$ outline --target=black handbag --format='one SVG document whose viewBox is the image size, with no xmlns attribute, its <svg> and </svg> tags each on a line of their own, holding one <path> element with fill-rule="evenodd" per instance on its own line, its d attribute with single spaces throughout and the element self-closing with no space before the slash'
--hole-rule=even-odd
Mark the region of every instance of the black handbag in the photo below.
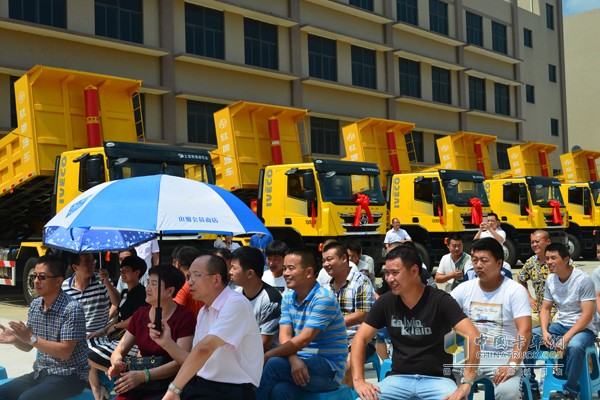
<svg viewBox="0 0 600 400">
<path fill-rule="evenodd" d="M 142 371 L 146 369 L 150 370 L 172 361 L 171 358 L 162 356 L 136 357 L 128 356 L 124 358 L 125 365 L 125 372 L 134 371 Z M 165 393 L 172 378 L 166 378 L 168 379 L 151 380 L 147 382 L 144 382 L 127 392 L 125 393 L 132 396 L 141 396 L 159 393 Z"/>
</svg>

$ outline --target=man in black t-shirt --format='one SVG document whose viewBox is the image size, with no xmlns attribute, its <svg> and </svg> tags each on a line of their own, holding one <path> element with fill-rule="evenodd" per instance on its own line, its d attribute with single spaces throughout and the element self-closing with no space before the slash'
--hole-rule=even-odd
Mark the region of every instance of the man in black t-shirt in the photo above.
<svg viewBox="0 0 600 400">
<path fill-rule="evenodd" d="M 466 397 L 469 393 L 476 373 L 477 355 L 479 347 L 475 340 L 480 334 L 449 293 L 424 285 L 421 279 L 421 261 L 416 250 L 406 246 L 401 246 L 390 251 L 386 257 L 385 279 L 391 290 L 381 296 L 375 303 L 352 341 L 351 357 L 354 387 L 361 399 L 404 399 L 408 398 L 457 400 Z M 366 382 L 364 378 L 364 347 L 372 340 L 378 329 L 387 327 L 393 344 L 392 367 L 390 374 L 377 386 Z M 451 369 L 443 366 L 452 364 L 452 355 L 444 351 L 444 337 L 453 329 L 468 339 L 468 349 L 464 376 L 458 389 L 453 379 Z"/>
</svg>

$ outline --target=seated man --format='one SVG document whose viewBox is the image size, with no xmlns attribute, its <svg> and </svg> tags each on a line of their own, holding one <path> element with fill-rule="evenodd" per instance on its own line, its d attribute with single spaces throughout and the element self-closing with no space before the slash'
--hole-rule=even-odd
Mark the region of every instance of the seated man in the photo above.
<svg viewBox="0 0 600 400">
<path fill-rule="evenodd" d="M 282 296 L 276 289 L 261 280 L 264 270 L 262 252 L 257 248 L 248 246 L 244 246 L 234 251 L 229 273 L 230 281 L 238 287 L 236 290 L 244 295 L 252 304 L 256 321 L 258 325 L 262 337 L 263 349 L 265 352 L 272 347 L 279 332 L 279 321 L 281 314 L 281 307 Z"/>
<path fill-rule="evenodd" d="M 489 378 L 495 385 L 495 394 L 497 399 L 515 399 L 520 397 L 522 371 L 518 369 L 525 355 L 531 335 L 531 312 L 528 295 L 523 287 L 513 280 L 502 275 L 501 271 L 504 253 L 501 245 L 493 237 L 474 241 L 472 248 L 472 260 L 478 279 L 465 282 L 454 289 L 451 294 L 481 334 L 480 339 L 481 354 L 480 365 L 476 379 Z"/>
<path fill-rule="evenodd" d="M 346 246 L 349 260 L 350 261 L 357 265 L 358 270 L 369 278 L 373 286 L 375 285 L 375 268 L 374 259 L 370 256 L 362 253 L 362 246 L 359 240 L 354 239 L 348 241 Z"/>
<path fill-rule="evenodd" d="M 446 283 L 445 289 L 448 293 L 462 282 L 464 276 L 464 272 L 468 270 L 472 266 L 471 261 L 471 256 L 464 252 L 463 240 L 459 233 L 452 233 L 446 238 L 449 251 L 450 252 L 441 258 L 435 277 L 435 283 Z"/>
<path fill-rule="evenodd" d="M 190 268 L 188 278 L 190 290 L 195 299 L 206 303 L 198 315 L 192 351 L 189 353 L 181 348 L 170 336 L 151 329 L 150 337 L 171 355 L 181 366 L 163 399 L 170 400 L 187 399 L 228 400 L 232 399 L 251 400 L 255 399 L 255 390 L 259 383 L 263 365 L 262 341 L 250 302 L 241 294 L 227 287 L 227 266 L 223 258 L 213 255 L 205 255 L 195 259 Z"/>
<path fill-rule="evenodd" d="M 327 245 L 323 248 L 323 267 L 331 277 L 328 288 L 334 292 L 341 309 L 347 329 L 348 343 L 349 345 L 357 330 L 371 308 L 375 300 L 375 293 L 369 279 L 360 272 L 351 272 L 348 262 L 348 258 L 345 247 L 339 243 L 335 242 Z M 352 387 L 351 378 L 351 365 L 348 363 L 343 383 Z M 375 353 L 375 345 L 369 342 L 365 357 L 368 358 Z"/>
<path fill-rule="evenodd" d="M 348 351 L 346 327 L 342 313 L 333 293 L 317 284 L 315 276 L 316 261 L 312 252 L 305 250 L 291 250 L 286 256 L 284 262 L 284 274 L 288 287 L 282 303 L 282 315 L 280 321 L 280 346 L 270 350 L 265 355 L 266 363 L 257 393 L 257 400 L 275 400 L 296 398 L 304 392 L 322 392 L 334 390 L 340 386 L 346 365 Z"/>
<path fill-rule="evenodd" d="M 501 228 L 500 221 L 496 213 L 490 212 L 486 217 L 486 221 L 483 221 L 480 225 L 479 229 L 475 236 L 473 240 L 476 240 L 486 238 L 493 238 L 497 240 L 500 244 L 504 243 L 506 239 L 506 232 Z"/>
<path fill-rule="evenodd" d="M 32 301 L 28 314 L 27 324 L 20 322 L 9 322 L 9 328 L 0 325 L 0 343 L 11 344 L 20 350 L 28 352 L 35 348 L 38 354 L 31 373 L 19 377 L 0 386 L 0 398 L 7 400 L 63 399 L 80 393 L 85 387 L 89 372 L 87 357 L 88 350 L 85 338 L 85 318 L 82 307 L 61 290 L 66 270 L 64 264 L 58 257 L 48 255 L 40 258 L 34 268 L 34 273 L 30 276 L 36 293 L 39 297 Z"/>
<path fill-rule="evenodd" d="M 570 259 L 567 247 L 561 243 L 551 243 L 546 248 L 546 261 L 550 274 L 545 284 L 544 298 L 540 312 L 540 327 L 533 329 L 534 336 L 541 336 L 543 343 L 543 348 L 566 352 L 566 364 L 564 370 L 566 381 L 563 386 L 562 399 L 577 399 L 580 389 L 578 381 L 582 368 L 587 368 L 587 362 L 585 358 L 586 347 L 591 346 L 595 341 L 597 330 L 595 323 L 595 308 L 596 296 L 592 279 L 583 271 L 574 267 L 569 263 Z M 550 315 L 553 304 L 557 308 L 556 322 L 552 322 Z"/>
<path fill-rule="evenodd" d="M 421 279 L 421 259 L 415 250 L 407 246 L 400 246 L 387 254 L 384 274 L 391 290 L 378 298 L 369 314 L 357 332 L 352 343 L 351 359 L 354 388 L 361 399 L 397 400 L 408 399 L 463 399 L 468 395 L 474 382 L 479 347 L 475 340 L 480 334 L 452 297 L 446 292 L 426 286 Z M 392 371 L 388 376 L 376 385 L 366 382 L 364 378 L 364 357 L 366 346 L 376 334 L 377 330 L 387 326 L 393 344 Z M 468 338 L 468 350 L 464 374 L 461 385 L 457 388 L 451 373 L 446 366 L 452 364 L 452 355 L 446 352 L 444 346 L 444 338 L 453 328 L 459 333 Z"/>
<path fill-rule="evenodd" d="M 265 252 L 266 256 L 266 262 L 268 269 L 264 271 L 262 278 L 264 282 L 277 289 L 280 293 L 284 292 L 287 286 L 283 274 L 283 263 L 285 255 L 288 250 L 287 246 L 284 242 L 275 240 L 267 245 Z"/>
</svg>

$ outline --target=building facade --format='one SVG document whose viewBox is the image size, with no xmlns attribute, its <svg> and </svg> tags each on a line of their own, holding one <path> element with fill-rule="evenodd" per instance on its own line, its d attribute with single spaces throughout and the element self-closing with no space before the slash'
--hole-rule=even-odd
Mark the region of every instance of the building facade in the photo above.
<svg viewBox="0 0 600 400">
<path fill-rule="evenodd" d="M 35 64 L 82 70 L 143 80 L 142 94 L 147 141 L 212 148 L 216 145 L 212 113 L 226 105 L 242 100 L 308 109 L 310 113 L 305 125 L 312 153 L 334 158 L 345 155 L 340 127 L 365 117 L 384 118 L 416 123 L 411 142 L 417 161 L 426 164 L 438 163 L 435 138 L 462 130 L 498 136 L 498 167 L 507 169 L 506 148 L 517 142 L 530 140 L 556 144 L 561 152 L 568 146 L 563 56 L 561 0 L 222 0 L 0 0 L 0 131 L 7 132 L 17 125 L 11 83 Z"/>
</svg>

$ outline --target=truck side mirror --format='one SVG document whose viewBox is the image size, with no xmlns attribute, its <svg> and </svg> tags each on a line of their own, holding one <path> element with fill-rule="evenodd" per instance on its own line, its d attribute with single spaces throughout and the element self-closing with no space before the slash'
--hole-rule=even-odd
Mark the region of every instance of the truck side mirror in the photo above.
<svg viewBox="0 0 600 400">
<path fill-rule="evenodd" d="M 433 193 L 434 202 L 436 201 L 435 198 L 436 195 L 440 196 L 440 200 L 438 201 L 441 201 L 441 194 L 440 183 L 438 179 L 433 179 L 432 182 L 432 195 Z"/>
<path fill-rule="evenodd" d="M 314 175 L 312 171 L 308 169 L 308 171 L 303 172 L 302 177 L 303 175 L 304 186 L 306 191 L 308 191 L 313 190 L 311 191 L 316 192 L 316 187 Z"/>
<path fill-rule="evenodd" d="M 80 183 L 84 186 L 83 189 L 86 190 L 95 186 L 101 183 L 105 182 L 104 163 L 103 157 L 100 155 L 93 155 L 86 158 L 83 165 L 85 169 L 84 181 Z"/>
<path fill-rule="evenodd" d="M 307 201 L 312 202 L 316 201 L 316 194 L 315 190 L 305 190 L 304 195 L 304 197 Z"/>
</svg>

